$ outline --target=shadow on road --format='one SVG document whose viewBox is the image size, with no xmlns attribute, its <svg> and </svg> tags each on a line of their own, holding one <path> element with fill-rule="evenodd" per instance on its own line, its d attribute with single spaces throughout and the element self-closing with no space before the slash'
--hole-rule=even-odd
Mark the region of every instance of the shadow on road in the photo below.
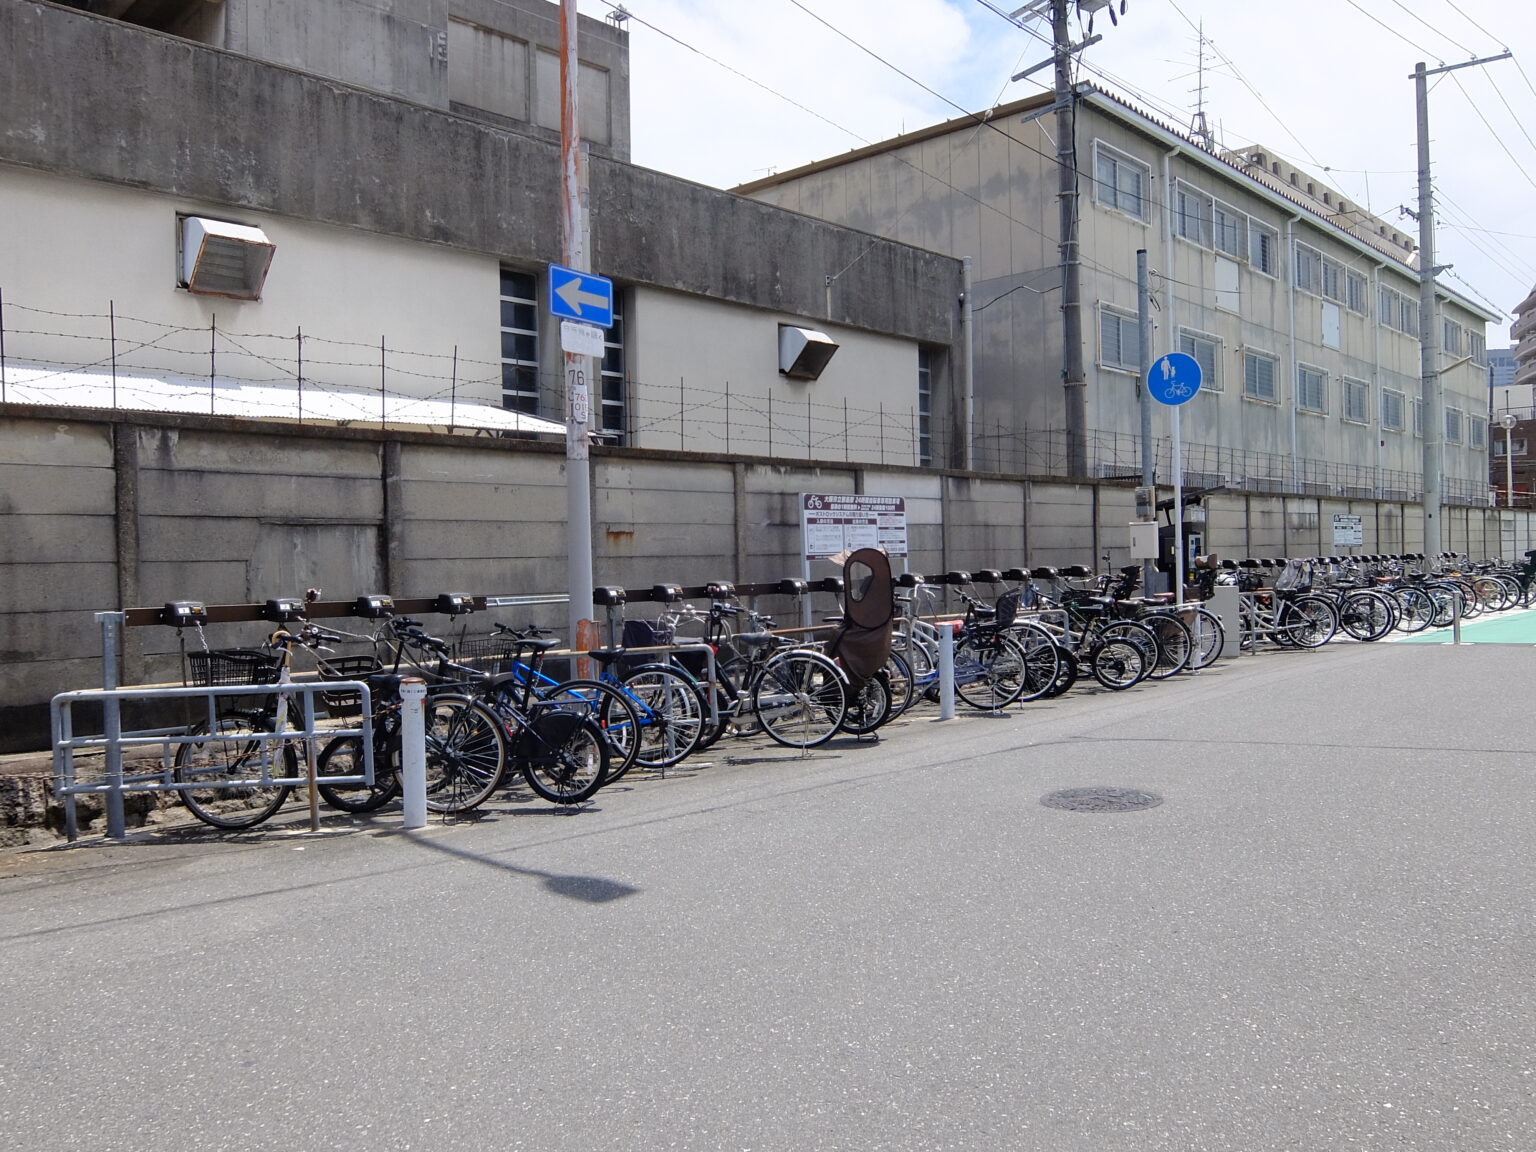
<svg viewBox="0 0 1536 1152">
<path fill-rule="evenodd" d="M 589 904 L 601 904 L 638 894 L 640 889 L 600 877 L 559 874 L 514 865 L 411 833 L 404 833 L 405 837 L 418 846 L 447 855 L 467 860 L 516 875 L 541 879 L 546 889 L 557 895 Z"/>
</svg>

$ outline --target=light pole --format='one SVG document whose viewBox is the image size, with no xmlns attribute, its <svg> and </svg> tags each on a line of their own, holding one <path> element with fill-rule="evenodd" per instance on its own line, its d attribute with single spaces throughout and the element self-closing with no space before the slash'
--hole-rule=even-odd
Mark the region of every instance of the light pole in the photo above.
<svg viewBox="0 0 1536 1152">
<path fill-rule="evenodd" d="M 1518 421 L 1513 414 L 1507 413 L 1500 418 L 1500 425 L 1505 431 L 1506 483 L 1506 506 L 1513 507 L 1512 473 L 1512 431 Z"/>
</svg>

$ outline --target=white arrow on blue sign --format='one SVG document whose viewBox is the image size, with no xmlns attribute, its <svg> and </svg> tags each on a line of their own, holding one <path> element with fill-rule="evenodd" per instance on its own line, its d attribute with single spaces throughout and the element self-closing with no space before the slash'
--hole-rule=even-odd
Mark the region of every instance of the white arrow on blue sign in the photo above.
<svg viewBox="0 0 1536 1152">
<path fill-rule="evenodd" d="M 1153 398 L 1166 405 L 1176 406 L 1184 404 L 1198 392 L 1202 382 L 1202 373 L 1199 363 L 1192 357 L 1183 353 L 1169 353 L 1156 360 L 1149 368 L 1146 383 Z"/>
<path fill-rule="evenodd" d="M 557 265 L 551 264 L 549 268 L 549 307 L 552 315 L 606 328 L 613 325 L 613 285 L 610 279 Z"/>
</svg>

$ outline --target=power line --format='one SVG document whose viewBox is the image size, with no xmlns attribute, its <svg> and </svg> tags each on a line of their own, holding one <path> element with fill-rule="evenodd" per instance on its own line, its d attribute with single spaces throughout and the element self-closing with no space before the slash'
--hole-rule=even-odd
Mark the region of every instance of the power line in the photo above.
<svg viewBox="0 0 1536 1152">
<path fill-rule="evenodd" d="M 1438 62 L 1440 58 L 1438 53 L 1431 53 L 1362 7 L 1354 0 L 1345 0 L 1348 4 L 1362 14 L 1406 43 L 1417 52 L 1426 57 L 1434 57 Z"/>
<path fill-rule="evenodd" d="M 1392 0 L 1404 12 L 1434 33 L 1442 37 L 1467 54 L 1469 58 L 1475 55 L 1473 51 L 1455 40 L 1446 32 L 1425 20 L 1415 12 L 1402 3 L 1402 0 Z"/>
<path fill-rule="evenodd" d="M 1481 33 L 1502 47 L 1508 47 L 1502 41 L 1480 25 L 1468 15 L 1452 0 L 1446 0 L 1447 4 L 1458 14 Z"/>
<path fill-rule="evenodd" d="M 1478 117 L 1523 177 L 1536 189 L 1536 181 L 1518 160 L 1504 142 L 1502 136 L 1494 130 L 1476 102 L 1466 92 L 1459 78 L 1453 73 L 1448 73 L 1450 79 L 1454 82 Z"/>
</svg>

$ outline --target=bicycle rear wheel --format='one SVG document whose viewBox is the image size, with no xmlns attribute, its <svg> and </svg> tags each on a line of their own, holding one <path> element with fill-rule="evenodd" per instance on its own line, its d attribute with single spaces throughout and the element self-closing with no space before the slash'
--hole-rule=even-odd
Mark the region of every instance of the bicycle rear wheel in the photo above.
<svg viewBox="0 0 1536 1152">
<path fill-rule="evenodd" d="M 856 692 L 850 692 L 842 727 L 845 732 L 854 735 L 869 735 L 889 720 L 894 713 L 887 674 L 882 670 L 877 672 Z"/>
<path fill-rule="evenodd" d="M 640 750 L 641 716 L 635 701 L 620 687 L 598 680 L 577 679 L 564 682 L 546 692 L 543 698 L 566 710 L 586 716 L 597 724 L 609 746 L 608 776 L 604 784 L 618 780 L 636 763 Z"/>
<path fill-rule="evenodd" d="M 214 827 L 229 830 L 249 829 L 265 821 L 279 810 L 290 794 L 291 786 L 271 783 L 271 779 L 293 779 L 298 775 L 296 750 L 290 742 L 275 748 L 273 742 L 239 738 L 271 730 L 249 716 L 229 716 L 218 720 L 217 737 L 179 745 L 174 757 L 174 776 L 183 805 L 199 820 Z M 206 724 L 189 729 L 189 736 L 209 736 Z"/>
<path fill-rule="evenodd" d="M 608 762 L 608 745 L 596 723 L 583 716 L 554 709 L 540 709 L 524 726 L 512 743 L 512 754 L 530 788 L 543 799 L 559 805 L 579 804 L 590 798 L 606 781 Z"/>
<path fill-rule="evenodd" d="M 1094 643 L 1088 655 L 1090 669 L 1095 679 L 1104 687 L 1116 691 L 1128 689 L 1144 679 L 1152 659 L 1143 646 L 1123 637 L 1112 636 Z"/>
<path fill-rule="evenodd" d="M 1015 624 L 1009 635 L 1022 651 L 1024 662 L 1023 688 L 1019 700 L 1024 701 L 1036 700 L 1050 693 L 1060 673 L 1061 650 L 1050 632 L 1036 623 Z"/>
<path fill-rule="evenodd" d="M 1185 608 L 1184 617 L 1191 632 L 1193 646 L 1189 665 L 1190 671 L 1199 671 L 1211 665 L 1220 655 L 1225 643 L 1225 630 L 1222 621 L 1215 613 L 1203 608 Z"/>
<path fill-rule="evenodd" d="M 792 649 L 775 655 L 764 666 L 753 688 L 752 696 L 753 710 L 771 739 L 785 746 L 804 748 L 817 746 L 829 740 L 842 726 L 847 708 L 847 699 L 843 675 L 828 658 L 806 650 Z"/>
</svg>

